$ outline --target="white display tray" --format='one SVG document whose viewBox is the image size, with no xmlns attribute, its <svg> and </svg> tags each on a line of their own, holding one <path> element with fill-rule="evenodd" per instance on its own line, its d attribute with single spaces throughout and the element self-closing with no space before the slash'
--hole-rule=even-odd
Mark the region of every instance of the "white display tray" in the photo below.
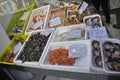
<svg viewBox="0 0 120 80">
<path fill-rule="evenodd" d="M 26 28 L 25 33 L 29 33 L 37 31 L 41 31 L 44 30 L 47 25 L 48 18 L 50 13 L 50 5 L 45 5 L 47 6 L 43 6 L 39 8 L 33 10 L 32 12 L 29 20 Z M 37 29 L 32 31 L 28 31 L 30 30 L 30 24 L 31 26 L 32 22 L 34 25 L 35 23 L 33 23 L 33 17 L 34 16 L 38 14 L 39 14 L 40 10 L 41 11 L 44 10 L 46 11 L 46 15 L 44 20 L 43 23 L 43 28 L 41 29 Z M 41 19 L 42 19 L 42 18 L 41 17 Z"/>
<path fill-rule="evenodd" d="M 14 63 L 18 65 L 27 66 L 31 66 L 29 67 L 33 66 L 33 67 L 40 64 L 43 57 L 45 51 L 48 47 L 48 45 L 52 40 L 53 33 L 51 33 L 51 35 L 49 37 L 45 47 L 44 48 L 43 53 L 42 51 L 41 56 L 39 60 L 40 61 L 34 61 L 28 62 L 30 61 L 24 61 L 26 62 L 22 63 L 22 60 L 19 60 L 17 59 L 18 57 L 21 53 L 21 52 L 26 44 L 26 43 L 29 39 L 31 35 L 41 32 L 43 31 L 38 31 L 40 32 L 37 31 L 35 32 L 30 33 L 30 34 L 23 45 L 18 53 L 14 59 Z"/>
<path fill-rule="evenodd" d="M 105 55 L 104 57 L 103 50 L 103 46 L 102 46 L 104 42 L 109 41 L 113 43 L 119 43 L 120 45 L 120 40 L 116 39 L 105 39 L 103 40 L 102 41 L 102 45 L 101 43 L 102 49 L 102 55 L 103 67 L 104 71 L 108 73 L 116 74 L 120 74 L 120 71 L 110 70 L 107 65 L 106 63 L 106 59 L 107 59 Z"/>
<path fill-rule="evenodd" d="M 84 72 L 89 73 L 90 72 L 90 68 L 91 56 L 91 49 L 90 40 L 82 40 L 80 41 L 70 41 L 66 42 L 68 41 L 64 42 L 54 42 L 50 43 L 48 48 L 46 49 L 44 57 L 41 64 L 41 67 L 44 69 L 59 70 L 65 71 L 76 72 Z M 69 46 L 74 44 L 85 44 L 87 48 L 87 52 L 85 56 L 80 57 L 76 59 L 75 64 L 72 66 L 59 65 L 55 65 L 49 64 L 48 59 L 48 58 L 50 54 L 50 52 L 49 54 L 50 50 L 53 50 L 59 48 L 64 48 L 68 49 Z"/>
<path fill-rule="evenodd" d="M 62 27 L 58 27 L 55 32 L 53 36 L 53 42 L 67 41 L 73 41 L 78 40 L 82 40 L 86 39 L 86 35 L 85 31 L 86 33 L 85 26 L 84 24 L 76 24 L 78 25 L 73 25 Z M 71 39 L 67 39 L 67 33 L 72 30 L 81 30 L 81 37 L 79 38 Z M 84 37 L 83 35 L 84 33 Z"/>
<path fill-rule="evenodd" d="M 99 67 L 96 65 L 94 60 L 96 59 L 94 58 L 92 49 L 91 47 L 91 68 L 94 70 L 101 71 L 103 71 L 103 67 L 104 66 L 100 67 Z M 94 40 L 99 42 L 100 52 L 101 57 L 101 61 L 102 61 L 102 57 L 101 44 L 101 40 L 97 39 L 92 39 L 91 42 L 91 46 L 92 47 L 92 43 Z M 102 64 L 103 65 L 103 62 Z"/>
</svg>

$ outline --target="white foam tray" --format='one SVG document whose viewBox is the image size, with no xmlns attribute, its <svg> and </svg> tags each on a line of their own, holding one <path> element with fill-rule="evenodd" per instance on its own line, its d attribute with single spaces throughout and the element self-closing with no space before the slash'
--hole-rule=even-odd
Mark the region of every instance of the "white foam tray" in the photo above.
<svg viewBox="0 0 120 80">
<path fill-rule="evenodd" d="M 85 30 L 85 25 L 84 24 L 70 25 L 70 26 L 58 27 L 55 32 L 53 36 L 53 42 L 60 42 L 60 41 L 73 41 L 74 40 L 75 41 L 75 40 L 83 40 L 86 39 L 86 30 Z M 84 36 L 81 36 L 80 38 L 77 38 L 77 39 L 69 39 L 69 40 L 67 39 L 67 32 L 68 32 L 75 29 L 75 30 L 81 30 L 81 33 L 84 33 Z M 78 28 L 81 28 L 81 29 L 78 29 Z M 59 34 L 60 36 L 58 36 Z M 64 34 L 62 35 L 62 34 Z M 62 37 L 62 36 L 64 36 Z M 84 30 L 84 31 L 83 30 Z M 60 34 L 61 34 L 61 35 Z"/>
<path fill-rule="evenodd" d="M 45 50 L 45 55 L 44 56 L 41 64 L 40 64 L 43 69 L 47 69 L 56 70 L 64 71 L 77 72 L 82 72 L 89 73 L 90 72 L 90 68 L 91 56 L 91 51 L 90 40 L 83 40 L 79 41 L 70 41 L 66 42 L 68 41 L 64 42 L 54 42 L 50 43 L 50 44 L 46 51 Z M 76 62 L 74 66 L 70 66 L 58 65 L 53 65 L 49 64 L 48 59 L 48 58 L 50 54 L 50 52 L 49 54 L 50 50 L 53 50 L 57 48 L 67 48 L 71 45 L 73 45 L 74 44 L 85 44 L 87 48 L 87 52 L 85 56 L 83 57 L 79 57 L 81 58 L 76 59 Z"/>
<path fill-rule="evenodd" d="M 19 55 L 20 55 L 22 50 L 24 47 L 26 43 L 29 39 L 31 35 L 41 32 L 40 30 L 39 32 L 38 31 L 34 32 L 30 33 L 30 34 L 23 45 L 18 53 L 14 59 L 14 62 L 15 64 L 25 66 L 34 67 L 38 66 L 41 62 L 42 59 L 44 55 L 45 50 L 47 49 L 49 44 L 52 40 L 53 33 L 52 32 L 49 38 L 43 51 L 41 54 L 42 54 L 39 60 L 40 61 L 33 62 L 35 61 L 27 62 L 29 61 L 24 61 L 26 62 L 22 63 L 22 60 L 19 60 L 17 59 Z"/>
<path fill-rule="evenodd" d="M 48 19 L 50 12 L 50 5 L 45 5 L 47 6 L 43 6 L 39 8 L 33 9 L 33 11 L 32 12 L 29 20 L 25 31 L 26 34 L 29 33 L 37 31 L 41 31 L 44 30 L 47 25 Z M 30 28 L 30 24 L 32 21 L 34 15 L 39 14 L 39 10 L 40 12 L 42 10 L 46 10 L 47 12 L 47 14 L 44 21 L 42 22 L 44 22 L 43 25 L 43 29 L 39 30 L 39 29 L 32 31 L 28 32 L 29 28 Z"/>
<path fill-rule="evenodd" d="M 93 56 L 92 47 L 91 50 L 91 67 L 93 70 L 102 71 L 103 71 L 103 68 L 101 68 L 97 66 L 96 67 L 94 62 L 93 64 Z M 92 39 L 91 42 L 91 48 L 92 46 L 92 41 L 96 40 L 97 41 L 100 43 L 100 47 L 101 57 L 102 59 L 102 55 L 101 46 L 101 40 L 97 39 Z"/>
<path fill-rule="evenodd" d="M 106 73 L 116 74 L 120 74 L 120 71 L 118 71 L 110 70 L 107 65 L 105 61 L 106 59 L 106 58 L 103 53 L 103 46 L 102 48 L 102 58 L 103 64 L 103 68 Z M 109 41 L 115 43 L 119 43 L 120 45 L 120 40 L 118 39 L 106 39 L 102 40 L 102 42 L 101 46 L 102 46 L 104 42 Z"/>
</svg>

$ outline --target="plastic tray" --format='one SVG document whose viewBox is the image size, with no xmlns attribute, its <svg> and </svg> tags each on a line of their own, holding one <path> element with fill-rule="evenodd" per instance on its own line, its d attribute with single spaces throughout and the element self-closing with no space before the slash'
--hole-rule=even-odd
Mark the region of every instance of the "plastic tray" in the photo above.
<svg viewBox="0 0 120 80">
<path fill-rule="evenodd" d="M 28 42 L 30 37 L 34 34 L 41 33 L 43 31 L 38 31 L 34 32 L 30 33 L 30 34 L 26 41 L 23 45 L 21 49 L 18 53 L 14 60 L 14 64 L 15 63 L 18 65 L 27 66 L 31 66 L 29 67 L 34 66 L 39 65 L 39 64 L 41 61 L 44 54 L 44 52 L 48 46 L 48 44 L 52 41 L 51 37 L 52 38 L 53 33 L 51 33 L 44 48 L 42 52 L 41 51 L 41 56 L 39 60 L 40 61 L 25 61 L 23 64 L 22 60 L 18 60 L 18 58 L 20 55 L 26 44 L 26 42 Z"/>
<path fill-rule="evenodd" d="M 101 49 L 101 40 L 97 39 L 92 39 L 91 42 L 92 49 L 91 52 L 92 57 L 91 60 L 91 68 L 98 71 L 103 71 L 103 63 L 102 64 L 102 66 L 98 66 L 95 62 L 95 60 L 98 56 L 101 57 L 101 62 L 102 62 L 102 58 Z M 99 47 L 98 45 L 99 49 L 100 54 L 98 55 L 94 55 L 93 53 L 94 47 L 92 46 L 94 41 L 100 42 L 99 43 Z"/>
<path fill-rule="evenodd" d="M 44 30 L 45 26 L 46 28 L 48 18 L 49 16 L 50 9 L 50 5 L 46 5 L 46 6 L 41 7 L 33 10 L 30 17 L 29 21 L 27 25 L 27 27 L 25 31 L 25 33 L 29 33 L 37 31 L 41 31 Z M 38 18 L 39 14 L 40 14 L 40 10 L 42 12 L 44 11 L 46 14 L 44 18 L 44 19 L 43 21 L 42 18 L 38 21 L 42 20 L 42 21 L 43 23 L 41 28 L 39 27 L 36 29 L 33 28 L 33 26 L 35 23 L 33 21 L 33 17 L 34 17 Z M 36 24 L 38 22 L 37 20 Z M 44 13 L 42 13 L 42 14 L 43 14 Z M 39 25 L 40 25 L 40 24 L 39 23 Z M 30 28 L 31 28 L 31 29 L 30 30 Z M 36 17 L 36 16 L 37 16 L 37 17 Z"/>
<path fill-rule="evenodd" d="M 13 48 L 20 40 L 22 43 L 26 41 L 26 39 L 28 36 L 28 34 L 26 34 L 24 35 L 15 36 L 12 40 L 13 41 L 10 41 L 8 45 L 0 55 L 0 63 L 5 64 L 9 64 L 13 65 L 15 63 L 13 62 L 9 62 L 3 61 L 4 56 L 9 55 L 13 49 Z M 14 41 L 19 41 L 17 43 Z"/>
<path fill-rule="evenodd" d="M 60 27 L 64 26 L 65 22 L 64 24 L 65 20 L 66 8 L 67 7 L 60 7 L 62 8 L 52 9 L 51 11 L 49 20 L 48 25 L 49 29 L 50 27 L 50 20 L 55 18 L 60 17 L 61 23 L 61 24 L 51 27 L 53 28 Z"/>
<path fill-rule="evenodd" d="M 91 55 L 90 51 L 91 52 L 90 40 L 82 40 L 80 41 L 75 41 L 61 42 L 54 42 L 50 43 L 49 47 L 46 49 L 45 54 L 42 61 L 41 66 L 41 67 L 45 69 L 60 70 L 64 71 L 77 72 L 89 72 L 90 70 Z M 48 58 L 50 54 L 49 52 L 51 51 L 49 50 L 53 50 L 59 48 L 64 48 L 68 49 L 69 46 L 74 44 L 85 44 L 87 48 L 87 52 L 85 56 L 83 57 L 77 58 L 74 65 L 72 66 L 59 65 L 55 65 L 49 64 L 48 59 Z"/>
<path fill-rule="evenodd" d="M 31 6 L 30 6 L 27 8 L 23 10 L 17 11 L 14 13 L 8 25 L 8 29 L 7 27 L 6 32 L 11 39 L 16 35 L 24 34 L 26 28 L 30 15 L 32 11 L 35 7 L 35 3 L 32 3 Z M 18 23 L 18 25 L 23 25 L 22 30 L 20 33 L 11 33 L 12 29 L 14 28 L 16 23 Z M 26 17 L 25 21 L 18 20 L 23 16 L 24 12 L 29 12 L 27 17 Z"/>
<path fill-rule="evenodd" d="M 76 24 L 78 25 L 74 25 L 62 27 L 57 28 L 54 34 L 53 39 L 54 42 L 65 41 L 69 41 L 78 40 L 82 40 L 86 39 L 86 35 L 85 31 L 86 33 L 85 26 L 84 24 Z M 67 34 L 70 30 L 71 32 L 73 30 L 81 30 L 81 37 L 77 38 L 69 39 L 67 39 Z"/>
<path fill-rule="evenodd" d="M 108 41 L 114 43 L 118 43 L 120 46 L 120 40 L 116 39 L 105 39 L 103 40 L 102 41 L 102 54 L 103 66 L 104 71 L 108 73 L 116 74 L 120 74 L 120 71 L 112 70 L 109 69 L 106 62 L 107 62 L 107 58 L 108 59 L 103 52 L 104 48 L 103 47 L 104 42 Z M 120 63 L 119 62 L 119 64 L 120 64 Z"/>
</svg>

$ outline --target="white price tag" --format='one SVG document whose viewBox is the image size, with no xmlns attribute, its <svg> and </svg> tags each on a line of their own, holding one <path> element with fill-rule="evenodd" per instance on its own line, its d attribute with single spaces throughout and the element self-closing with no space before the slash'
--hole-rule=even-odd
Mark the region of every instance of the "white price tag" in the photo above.
<svg viewBox="0 0 120 80">
<path fill-rule="evenodd" d="M 81 30 L 71 30 L 73 31 L 69 31 L 67 35 L 67 37 L 68 39 L 73 38 L 80 38 L 81 36 Z"/>
<path fill-rule="evenodd" d="M 86 7 L 87 9 L 88 3 L 84 1 L 82 2 L 84 3 L 80 4 L 80 6 L 78 8 L 79 15 L 80 14 L 84 13 L 82 12 L 85 11 Z"/>
<path fill-rule="evenodd" d="M 86 49 L 87 49 L 85 44 L 77 44 L 70 46 L 68 52 L 69 50 L 69 58 L 77 58 L 78 57 L 85 56 L 87 51 Z"/>
<path fill-rule="evenodd" d="M 24 12 L 23 16 L 19 19 L 21 20 L 25 20 L 27 17 L 29 13 L 30 12 Z"/>
<path fill-rule="evenodd" d="M 54 31 L 54 28 L 46 28 L 45 30 L 40 33 L 44 35 L 47 36 Z"/>
<path fill-rule="evenodd" d="M 34 27 L 34 29 L 36 29 L 43 25 L 43 21 L 41 20 L 39 21 L 33 25 Z"/>
<path fill-rule="evenodd" d="M 50 20 L 50 27 L 53 27 L 57 25 L 61 24 L 61 20 L 60 17 L 56 17 L 56 18 Z"/>
<path fill-rule="evenodd" d="M 88 35 L 90 39 L 97 38 L 101 39 L 108 38 L 107 32 L 105 27 L 99 27 L 101 28 L 96 28 L 90 29 L 88 32 L 90 33 Z"/>
<path fill-rule="evenodd" d="M 20 49 L 22 47 L 22 43 L 20 41 L 18 44 L 14 46 L 13 51 L 15 53 L 17 53 Z"/>
</svg>

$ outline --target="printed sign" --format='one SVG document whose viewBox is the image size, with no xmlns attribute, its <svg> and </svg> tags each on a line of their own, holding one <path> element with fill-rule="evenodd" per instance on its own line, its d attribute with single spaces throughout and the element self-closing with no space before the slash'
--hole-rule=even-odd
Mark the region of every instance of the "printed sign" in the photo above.
<svg viewBox="0 0 120 80">
<path fill-rule="evenodd" d="M 60 17 L 56 17 L 56 18 L 50 20 L 50 27 L 53 27 L 57 25 L 61 24 L 61 22 Z"/>
<path fill-rule="evenodd" d="M 87 51 L 86 49 L 87 49 L 85 44 L 76 44 L 69 47 L 69 58 L 75 58 L 83 56 L 85 56 L 85 55 Z"/>
<path fill-rule="evenodd" d="M 69 31 L 67 35 L 68 40 L 70 38 L 80 38 L 81 36 L 81 30 L 71 30 L 73 31 Z"/>
<path fill-rule="evenodd" d="M 81 5 L 80 3 L 80 7 L 79 5 L 78 10 L 79 14 L 80 14 L 84 13 L 82 12 L 85 11 L 86 7 L 87 9 L 88 3 L 84 1 L 83 1 Z"/>
<path fill-rule="evenodd" d="M 14 46 L 13 51 L 15 53 L 17 53 L 20 49 L 22 47 L 22 43 L 20 41 L 18 44 Z"/>
<path fill-rule="evenodd" d="M 34 29 L 36 29 L 43 25 L 43 21 L 41 20 L 39 21 L 33 25 L 34 27 Z"/>
</svg>

